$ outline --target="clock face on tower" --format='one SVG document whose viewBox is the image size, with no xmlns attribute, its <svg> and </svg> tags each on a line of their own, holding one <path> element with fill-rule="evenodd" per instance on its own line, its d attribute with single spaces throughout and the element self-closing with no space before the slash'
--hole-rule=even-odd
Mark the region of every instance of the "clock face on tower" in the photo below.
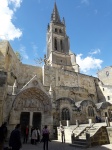
<svg viewBox="0 0 112 150">
<path fill-rule="evenodd" d="M 106 71 L 106 76 L 109 76 L 109 71 Z"/>
</svg>

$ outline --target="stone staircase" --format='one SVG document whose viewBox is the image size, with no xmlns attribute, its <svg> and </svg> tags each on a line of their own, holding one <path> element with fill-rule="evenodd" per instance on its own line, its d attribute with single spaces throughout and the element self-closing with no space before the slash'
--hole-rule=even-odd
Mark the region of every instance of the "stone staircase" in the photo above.
<svg viewBox="0 0 112 150">
<path fill-rule="evenodd" d="M 73 130 L 73 135 L 72 144 L 69 145 L 72 146 L 85 148 L 98 145 L 107 144 L 109 143 L 108 134 L 107 135 L 106 124 L 104 123 L 94 123 L 96 124 L 92 124 L 90 127 L 89 124 L 79 125 L 80 126 L 74 129 L 76 130 Z"/>
</svg>

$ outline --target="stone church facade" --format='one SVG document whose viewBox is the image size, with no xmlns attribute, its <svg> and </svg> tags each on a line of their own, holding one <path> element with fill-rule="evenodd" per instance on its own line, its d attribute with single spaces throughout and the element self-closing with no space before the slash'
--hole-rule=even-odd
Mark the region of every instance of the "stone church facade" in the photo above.
<svg viewBox="0 0 112 150">
<path fill-rule="evenodd" d="M 9 122 L 8 123 L 8 129 L 12 130 L 17 123 L 21 123 L 23 129 L 27 124 L 31 128 L 32 126 L 37 127 L 37 126 L 41 129 L 47 124 L 53 136 L 54 129 L 61 124 L 66 125 L 66 121 L 69 120 L 70 125 L 74 125 L 78 119 L 80 123 L 88 123 L 88 119 L 95 121 L 95 115 L 100 116 L 104 121 L 105 115 L 111 115 L 110 113 L 112 110 L 112 105 L 104 99 L 104 95 L 100 87 L 101 82 L 98 78 L 86 75 L 80 73 L 79 66 L 76 61 L 76 55 L 70 51 L 70 47 L 69 38 L 66 33 L 66 29 L 64 17 L 61 21 L 58 11 L 57 7 L 55 2 L 53 11 L 51 15 L 51 20 L 47 28 L 47 53 L 44 59 L 44 63 L 43 67 L 32 66 L 30 65 L 22 64 L 15 54 L 9 42 L 7 41 L 1 41 L 0 44 L 0 124 L 5 121 Z"/>
</svg>

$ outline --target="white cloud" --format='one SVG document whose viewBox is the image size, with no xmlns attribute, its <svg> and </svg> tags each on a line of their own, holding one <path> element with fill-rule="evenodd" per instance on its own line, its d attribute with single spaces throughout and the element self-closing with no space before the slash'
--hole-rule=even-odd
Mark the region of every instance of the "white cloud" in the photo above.
<svg viewBox="0 0 112 150">
<path fill-rule="evenodd" d="M 89 0 L 81 0 L 81 3 L 84 4 L 89 5 Z"/>
<path fill-rule="evenodd" d="M 14 13 L 19 6 L 20 8 L 20 5 L 22 1 L 20 0 L 0 0 L 0 39 L 5 40 L 14 40 L 16 38 L 20 38 L 22 36 L 22 32 L 19 28 L 15 27 L 16 26 L 12 23 L 12 19 L 14 18 Z M 10 8 L 9 6 L 11 6 L 9 5 L 14 6 Z"/>
<path fill-rule="evenodd" d="M 29 59 L 28 55 L 27 55 L 25 46 L 21 45 L 20 47 L 20 51 L 19 49 L 20 53 L 24 59 Z"/>
<path fill-rule="evenodd" d="M 91 55 L 92 55 L 100 53 L 102 51 L 99 49 L 94 49 L 92 50 L 90 50 L 92 51 L 88 53 Z"/>
<path fill-rule="evenodd" d="M 76 57 L 77 63 L 78 63 L 80 67 L 80 71 L 84 73 L 88 73 L 90 70 L 95 69 L 100 69 L 101 67 L 101 65 L 103 61 L 100 59 L 93 58 L 92 56 L 88 56 L 84 58 L 83 57 L 82 58 L 83 54 L 78 54 Z"/>
<path fill-rule="evenodd" d="M 14 8 L 15 12 L 16 10 L 16 8 L 20 7 L 20 5 L 22 2 L 22 0 L 7 0 L 10 6 L 10 4 L 12 4 Z"/>
</svg>

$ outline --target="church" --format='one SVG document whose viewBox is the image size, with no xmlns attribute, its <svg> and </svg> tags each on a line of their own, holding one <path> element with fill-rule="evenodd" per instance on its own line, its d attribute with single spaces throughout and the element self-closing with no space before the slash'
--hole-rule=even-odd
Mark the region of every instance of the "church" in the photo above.
<svg viewBox="0 0 112 150">
<path fill-rule="evenodd" d="M 33 127 L 39 127 L 40 131 L 46 124 L 51 131 L 51 135 L 53 135 L 55 129 L 61 124 L 66 126 L 68 120 L 70 125 L 76 124 L 76 120 L 79 120 L 79 123 L 88 123 L 89 118 L 95 123 L 95 117 L 98 116 L 104 121 L 106 116 L 110 116 L 112 111 L 112 104 L 105 100 L 105 97 L 101 88 L 101 82 L 99 78 L 98 78 L 80 73 L 80 67 L 76 61 L 76 55 L 70 51 L 70 46 L 69 37 L 66 32 L 65 18 L 61 19 L 55 2 L 50 22 L 47 27 L 47 53 L 44 58 L 44 63 L 43 67 L 28 65 L 24 64 L 19 60 L 9 42 L 7 41 L 0 41 L 0 126 L 5 120 L 8 124 L 8 130 L 10 131 L 14 128 L 17 123 L 21 123 L 21 127 L 24 128 L 27 124 L 30 128 Z"/>
</svg>

